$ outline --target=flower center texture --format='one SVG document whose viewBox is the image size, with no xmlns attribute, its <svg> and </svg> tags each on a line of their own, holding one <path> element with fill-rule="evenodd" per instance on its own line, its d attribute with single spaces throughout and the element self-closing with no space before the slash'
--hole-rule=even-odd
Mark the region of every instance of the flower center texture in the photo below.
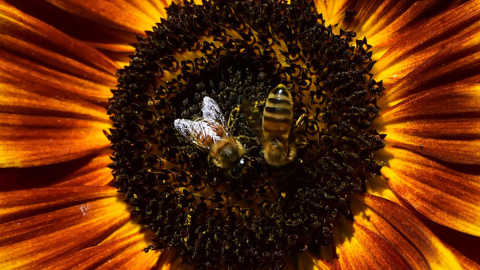
<svg viewBox="0 0 480 270">
<path fill-rule="evenodd" d="M 365 192 L 365 179 L 379 174 L 382 163 L 373 159 L 373 151 L 383 147 L 382 137 L 371 125 L 379 110 L 376 101 L 383 90 L 382 84 L 373 80 L 370 71 L 374 63 L 367 40 L 355 40 L 355 32 L 340 30 L 340 34 L 334 34 L 310 1 L 295 1 L 289 5 L 284 1 L 252 0 L 248 1 L 204 1 L 203 6 L 187 2 L 181 5 L 172 4 L 167 10 L 168 17 L 139 39 L 129 65 L 119 71 L 118 87 L 110 101 L 109 113 L 114 124 L 109 137 L 113 144 L 112 167 L 116 186 L 132 207 L 132 214 L 139 217 L 141 224 L 157 234 L 151 248 L 177 250 L 183 261 L 202 270 L 225 265 L 235 269 L 249 266 L 281 268 L 290 255 L 297 255 L 307 250 L 315 253 L 332 242 L 334 222 L 353 218 L 349 209 L 350 194 Z M 348 11 L 347 17 L 355 15 L 355 11 Z"/>
</svg>

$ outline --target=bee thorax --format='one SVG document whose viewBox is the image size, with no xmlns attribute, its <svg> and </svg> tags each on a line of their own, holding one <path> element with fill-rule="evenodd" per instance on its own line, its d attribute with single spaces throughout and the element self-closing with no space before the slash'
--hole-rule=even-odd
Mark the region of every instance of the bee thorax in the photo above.
<svg viewBox="0 0 480 270">
<path fill-rule="evenodd" d="M 244 153 L 244 150 L 242 145 L 238 142 L 229 142 L 231 141 L 224 143 L 220 143 L 218 144 L 218 148 L 213 151 L 216 153 L 216 157 L 214 160 L 215 165 L 219 167 L 224 169 L 227 168 L 231 168 L 240 158 Z"/>
</svg>

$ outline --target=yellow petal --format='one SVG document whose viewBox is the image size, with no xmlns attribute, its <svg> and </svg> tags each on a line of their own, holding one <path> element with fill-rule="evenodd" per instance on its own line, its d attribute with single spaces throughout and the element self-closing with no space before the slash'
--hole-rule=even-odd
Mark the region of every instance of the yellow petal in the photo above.
<svg viewBox="0 0 480 270">
<path fill-rule="evenodd" d="M 322 15 L 326 25 L 335 25 L 341 22 L 345 14 L 345 12 L 349 7 L 353 7 L 353 2 L 348 0 L 332 1 L 315 0 L 315 5 L 318 13 Z"/>
</svg>

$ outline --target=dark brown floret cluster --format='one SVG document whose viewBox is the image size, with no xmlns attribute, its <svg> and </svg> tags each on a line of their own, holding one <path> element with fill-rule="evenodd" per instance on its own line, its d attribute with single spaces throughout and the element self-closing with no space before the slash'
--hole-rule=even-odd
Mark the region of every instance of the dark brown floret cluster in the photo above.
<svg viewBox="0 0 480 270">
<path fill-rule="evenodd" d="M 168 19 L 161 22 L 144 38 L 139 38 L 129 66 L 119 71 L 118 87 L 110 101 L 109 113 L 115 125 L 109 137 L 113 144 L 112 167 L 116 186 L 145 226 L 156 233 L 153 249 L 178 249 L 183 261 L 204 270 L 226 266 L 232 269 L 257 267 L 280 268 L 289 260 L 306 250 L 315 251 L 331 242 L 334 221 L 351 218 L 348 205 L 350 193 L 363 192 L 366 177 L 378 174 L 381 165 L 373 159 L 373 151 L 383 147 L 382 137 L 370 126 L 378 111 L 376 100 L 383 90 L 381 83 L 375 82 L 369 72 L 373 64 L 366 39 L 354 41 L 355 32 L 342 31 L 336 36 L 325 23 L 310 1 L 295 1 L 290 5 L 283 1 L 263 0 L 204 1 L 203 6 L 187 3 L 168 7 Z M 269 90 L 282 83 L 291 89 L 294 101 L 294 119 L 304 119 L 293 126 L 292 143 L 296 143 L 297 153 L 294 161 L 281 167 L 273 167 L 265 162 L 262 145 L 242 107 L 244 99 L 262 113 Z M 226 170 L 215 166 L 208 152 L 203 151 L 179 134 L 172 123 L 177 119 L 195 119 L 201 116 L 202 101 L 205 96 L 211 97 L 219 104 L 232 131 L 245 148 L 245 153 L 236 165 Z"/>
</svg>

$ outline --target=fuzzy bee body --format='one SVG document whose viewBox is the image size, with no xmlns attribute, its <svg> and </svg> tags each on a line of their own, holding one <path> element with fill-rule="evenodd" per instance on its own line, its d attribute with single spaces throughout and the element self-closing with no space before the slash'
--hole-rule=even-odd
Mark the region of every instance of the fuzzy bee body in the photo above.
<svg viewBox="0 0 480 270">
<path fill-rule="evenodd" d="M 292 96 L 290 92 L 284 85 L 280 84 L 280 85 L 274 88 L 269 94 L 267 98 L 264 110 L 262 127 L 263 125 L 263 133 L 265 137 L 272 138 L 287 140 L 289 136 L 290 131 L 293 120 L 293 101 Z"/>
<path fill-rule="evenodd" d="M 291 140 L 291 134 L 293 119 L 293 108 L 294 108 L 292 95 L 289 89 L 285 85 L 281 84 L 271 90 L 267 98 L 263 114 L 262 127 L 264 152 L 264 156 L 267 163 L 273 166 L 282 166 L 287 164 L 295 158 L 296 152 L 295 144 Z"/>
<path fill-rule="evenodd" d="M 181 119 L 177 119 L 174 121 L 174 125 L 177 131 L 184 137 L 200 149 L 209 152 L 215 165 L 221 168 L 231 168 L 240 158 L 245 153 L 242 144 L 235 140 L 225 120 L 225 118 L 217 103 L 209 97 L 205 97 L 203 101 L 202 110 L 203 117 L 195 120 Z"/>
</svg>

